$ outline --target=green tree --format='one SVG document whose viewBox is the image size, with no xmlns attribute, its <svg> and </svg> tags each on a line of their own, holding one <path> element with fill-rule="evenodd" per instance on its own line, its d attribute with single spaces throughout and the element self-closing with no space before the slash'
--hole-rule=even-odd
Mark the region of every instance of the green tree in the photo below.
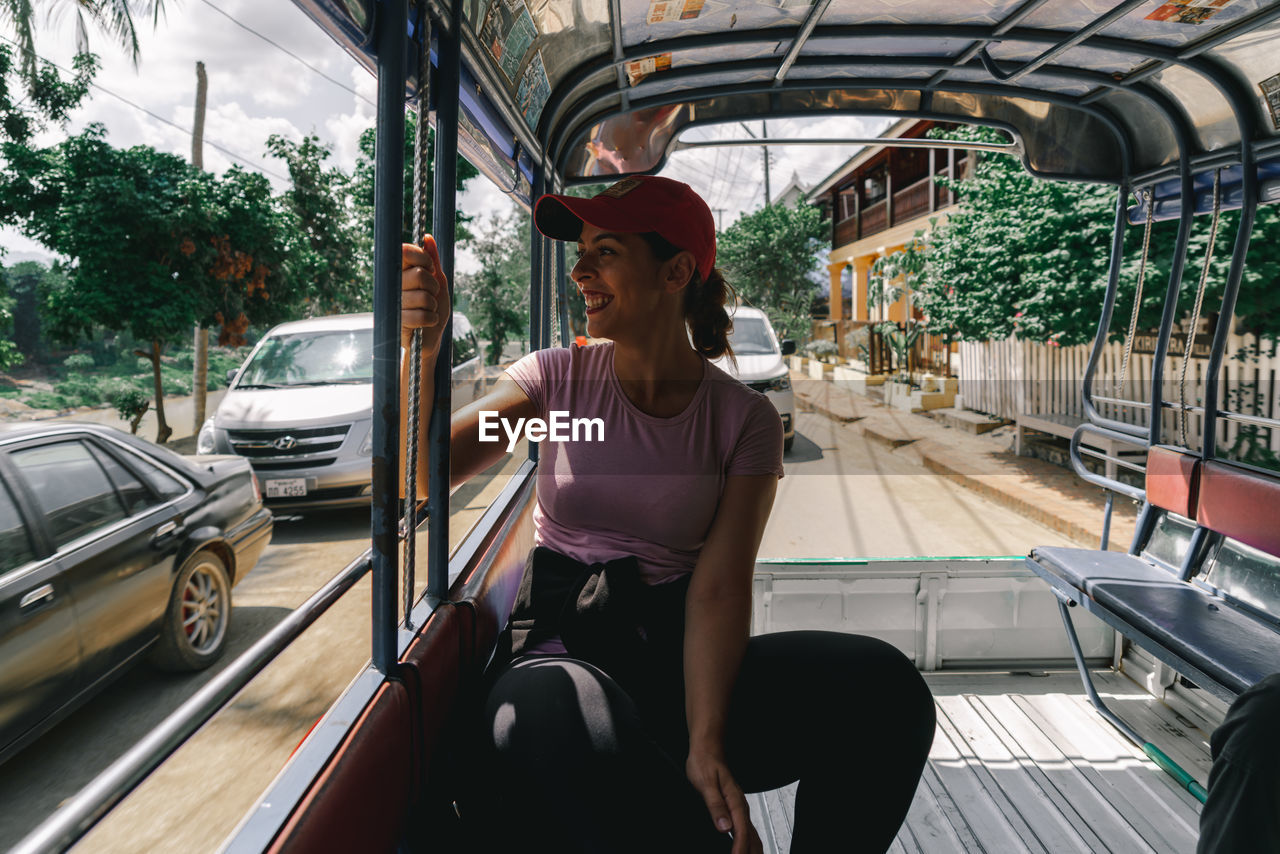
<svg viewBox="0 0 1280 854">
<path fill-rule="evenodd" d="M 139 56 L 139 45 L 133 16 L 136 11 L 153 17 L 153 24 L 157 25 L 165 7 L 162 0 L 53 0 L 44 4 L 51 12 L 58 6 L 74 6 L 77 17 L 77 40 L 83 54 L 87 45 L 87 23 L 91 22 L 114 38 L 127 51 L 136 67 Z M 21 56 L 19 72 L 22 80 L 33 95 L 39 86 L 41 73 L 37 61 L 34 32 L 36 5 L 35 0 L 0 0 L 0 21 L 12 25 Z"/>
<path fill-rule="evenodd" d="M 920 304 L 931 330 L 971 340 L 1001 339 L 1015 332 L 1026 339 L 1073 345 L 1093 340 L 1107 280 L 1116 195 L 1114 187 L 1035 179 L 1010 155 L 983 154 L 971 180 L 938 179 L 955 189 L 960 199 L 959 210 L 931 234 Z M 1273 205 L 1258 208 L 1236 312 L 1245 331 L 1268 335 L 1280 334 L 1280 291 L 1273 285 L 1280 277 L 1280 213 Z M 1178 222 L 1154 223 L 1139 328 L 1155 328 L 1162 313 Z M 1127 229 L 1112 337 L 1123 337 L 1139 276 L 1143 224 Z M 1205 310 L 1210 312 L 1221 297 L 1239 218 L 1238 211 L 1222 214 L 1206 289 Z M 1191 310 L 1207 248 L 1211 218 L 1202 215 L 1194 220 L 1178 302 L 1179 316 Z M 932 134 L 938 137 L 987 141 L 1007 141 L 1000 132 L 976 126 Z"/>
<path fill-rule="evenodd" d="M 355 217 L 351 177 L 336 168 L 326 169 L 323 162 L 330 156 L 331 147 L 322 145 L 318 137 L 310 133 L 298 144 L 276 134 L 268 138 L 268 153 L 287 162 L 293 185 L 283 196 L 303 239 L 295 274 L 306 286 L 306 313 L 310 316 L 370 310 L 371 302 L 367 263 L 361 262 L 368 254 Z"/>
<path fill-rule="evenodd" d="M 483 224 L 483 228 L 475 239 L 475 250 L 481 261 L 481 271 L 458 278 L 460 295 L 466 299 L 468 315 L 482 338 L 489 342 L 487 357 L 488 365 L 498 365 L 507 341 L 523 339 L 529 327 L 528 289 L 530 268 L 527 251 L 530 241 L 530 216 L 521 209 L 504 218 L 492 214 Z"/>
<path fill-rule="evenodd" d="M 1105 290 L 1115 193 L 1102 186 L 1035 179 L 1012 156 L 995 154 L 982 156 L 971 179 L 957 181 L 938 179 L 957 191 L 959 210 L 931 234 L 921 301 L 960 337 L 975 340 L 1006 337 L 1015 332 L 1025 337 L 1068 345 L 1088 341 L 1096 328 L 1097 312 Z M 966 127 L 945 131 L 945 138 L 1006 142 L 1004 134 L 987 128 Z"/>
<path fill-rule="evenodd" d="M 743 301 L 764 310 L 781 337 L 802 340 L 810 335 L 810 309 L 816 287 L 809 277 L 818 264 L 819 252 L 826 234 L 819 210 L 811 205 L 787 206 L 769 205 L 755 212 L 742 216 L 718 236 L 718 264 Z"/>
<path fill-rule="evenodd" d="M 26 80 L 22 79 L 13 52 L 8 45 L 0 43 L 0 145 L 26 145 L 52 122 L 61 123 L 66 121 L 70 112 L 84 100 L 98 65 L 96 58 L 86 54 L 78 54 L 73 61 L 73 74 L 66 81 L 50 63 L 41 63 L 34 67 Z"/>
<path fill-rule="evenodd" d="M 372 247 L 374 217 L 375 129 L 369 128 L 361 134 L 357 159 L 353 179 L 353 193 L 357 214 L 368 246 Z M 413 212 L 415 195 L 413 151 L 417 120 L 411 111 L 406 115 L 404 149 L 403 206 L 401 242 L 419 244 L 423 235 L 412 235 Z M 455 182 L 456 191 L 461 192 L 467 182 L 479 174 L 477 169 L 460 155 L 457 159 Z M 434 174 L 434 131 L 429 128 L 427 144 L 429 169 L 427 181 L 428 193 L 426 222 L 431 223 L 432 204 L 430 190 Z M 462 242 L 471 240 L 472 236 L 467 227 L 472 218 L 457 210 L 455 216 L 457 241 Z"/>
<path fill-rule="evenodd" d="M 904 299 L 907 307 L 905 322 L 901 326 L 891 321 L 882 322 L 877 329 L 895 353 L 900 370 L 910 372 L 913 367 L 909 361 L 915 344 L 927 327 L 916 321 L 915 310 L 922 307 L 922 288 L 927 260 L 927 235 L 919 230 L 901 249 L 878 258 L 870 268 L 867 302 L 868 314 L 877 305 L 885 303 L 892 304 Z"/>
<path fill-rule="evenodd" d="M 0 216 L 50 249 L 70 259 L 67 286 L 48 295 L 47 317 L 54 332 L 64 338 L 90 333 L 97 326 L 130 332 L 137 340 L 149 342 L 149 350 L 138 352 L 152 363 L 158 423 L 157 441 L 163 443 L 171 433 L 164 416 L 160 353 L 167 342 L 186 336 L 195 321 L 215 319 L 223 325 L 223 339 L 242 335 L 252 313 L 268 321 L 289 313 L 287 216 L 273 200 L 265 177 L 233 168 L 222 178 L 195 171 L 184 159 L 142 146 L 119 150 L 108 145 L 101 125 L 93 125 L 52 148 L 34 150 L 18 147 L 0 175 Z"/>
</svg>

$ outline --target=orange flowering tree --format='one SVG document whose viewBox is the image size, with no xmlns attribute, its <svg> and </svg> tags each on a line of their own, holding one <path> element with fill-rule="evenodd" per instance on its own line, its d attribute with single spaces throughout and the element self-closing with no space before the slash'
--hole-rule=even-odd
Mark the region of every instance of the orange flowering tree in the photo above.
<svg viewBox="0 0 1280 854">
<path fill-rule="evenodd" d="M 290 283 L 290 257 L 296 250 L 297 236 L 264 177 L 232 168 L 223 178 L 197 172 L 181 158 L 143 146 L 119 150 L 106 143 L 104 127 L 95 125 L 47 149 L 8 146 L 6 162 L 0 168 L 0 223 L 16 225 L 21 231 L 67 259 L 68 286 L 50 295 L 45 308 L 52 332 L 62 338 L 88 333 L 97 327 L 130 331 L 136 339 L 150 342 L 149 349 L 138 354 L 152 362 L 158 423 L 157 441 L 163 443 L 172 432 L 165 419 L 160 369 L 162 351 L 169 342 L 188 336 L 196 321 L 220 324 L 220 342 L 240 342 L 249 321 L 271 323 L 296 310 L 294 290 Z"/>
</svg>

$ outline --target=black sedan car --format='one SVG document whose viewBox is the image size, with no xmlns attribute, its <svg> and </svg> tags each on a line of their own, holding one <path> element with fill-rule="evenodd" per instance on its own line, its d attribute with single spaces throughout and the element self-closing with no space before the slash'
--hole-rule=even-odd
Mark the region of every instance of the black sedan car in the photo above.
<svg viewBox="0 0 1280 854">
<path fill-rule="evenodd" d="M 273 524 L 247 460 L 229 457 L 185 457 L 112 428 L 90 424 L 57 424 L 0 426 L 0 762 L 15 753 L 146 652 L 164 669 L 193 670 L 209 666 L 225 650 L 231 614 L 231 588 L 255 565 L 270 540 Z"/>
</svg>

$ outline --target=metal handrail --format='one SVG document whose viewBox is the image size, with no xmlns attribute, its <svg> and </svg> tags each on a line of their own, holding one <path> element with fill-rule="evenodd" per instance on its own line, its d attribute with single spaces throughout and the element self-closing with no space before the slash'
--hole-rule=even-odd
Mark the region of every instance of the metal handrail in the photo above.
<svg viewBox="0 0 1280 854">
<path fill-rule="evenodd" d="M 1136 501 L 1146 501 L 1145 489 L 1136 487 L 1091 471 L 1084 465 L 1081 449 L 1081 440 L 1086 433 L 1131 444 L 1138 444 L 1144 448 L 1149 446 L 1144 442 L 1135 443 L 1133 435 L 1111 430 L 1088 422 L 1078 425 L 1071 437 L 1069 455 L 1074 471 L 1086 481 L 1126 496 Z"/>
<path fill-rule="evenodd" d="M 1080 452 L 1082 455 L 1117 465 L 1135 472 L 1145 474 L 1146 467 L 1130 462 L 1118 456 L 1113 456 L 1101 451 L 1081 445 Z"/>
<path fill-rule="evenodd" d="M 101 818 L 125 797 L 205 723 L 219 711 L 263 669 L 349 590 L 371 569 L 372 552 L 370 548 L 350 563 L 320 589 L 168 716 L 145 737 L 105 769 L 53 814 L 23 838 L 8 854 L 42 854 L 53 851 L 64 851 L 86 834 Z"/>
<path fill-rule="evenodd" d="M 1216 413 L 1217 418 L 1267 428 L 1280 428 L 1280 419 L 1261 416 L 1256 416 L 1219 409 Z M 1204 414 L 1205 408 L 1200 406 L 1163 401 L 1162 408 L 1177 411 L 1181 410 L 1191 414 Z"/>
<path fill-rule="evenodd" d="M 1150 410 L 1150 402 L 1133 400 L 1121 398 L 1116 398 L 1098 395 L 1092 395 L 1092 400 L 1096 401 L 1146 410 Z"/>
</svg>

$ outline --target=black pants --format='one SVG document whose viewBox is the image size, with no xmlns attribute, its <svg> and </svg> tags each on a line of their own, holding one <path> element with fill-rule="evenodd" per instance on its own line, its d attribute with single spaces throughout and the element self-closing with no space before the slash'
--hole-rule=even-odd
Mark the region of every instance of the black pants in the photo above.
<svg viewBox="0 0 1280 854">
<path fill-rule="evenodd" d="M 729 850 L 729 836 L 716 831 L 700 795 L 684 777 L 687 742 L 682 703 L 638 702 L 600 669 L 574 658 L 526 656 L 492 674 L 477 736 L 486 769 L 466 817 L 479 816 L 473 828 L 491 833 L 490 850 L 578 852 L 719 852 Z M 907 814 L 935 733 L 935 710 L 930 692 L 911 662 L 890 644 L 867 637 L 815 630 L 756 636 L 749 641 L 731 701 L 725 747 L 732 774 L 747 793 L 775 789 L 798 780 L 792 852 L 884 852 Z M 678 725 L 652 718 L 669 713 L 678 715 Z"/>
<path fill-rule="evenodd" d="M 1253 854 L 1280 854 L 1280 672 L 1259 682 L 1236 699 L 1223 722 L 1211 737 L 1212 766 L 1208 782 L 1208 798 L 1201 815 L 1198 854 L 1227 854 L 1231 852 L 1249 852 Z"/>
</svg>

